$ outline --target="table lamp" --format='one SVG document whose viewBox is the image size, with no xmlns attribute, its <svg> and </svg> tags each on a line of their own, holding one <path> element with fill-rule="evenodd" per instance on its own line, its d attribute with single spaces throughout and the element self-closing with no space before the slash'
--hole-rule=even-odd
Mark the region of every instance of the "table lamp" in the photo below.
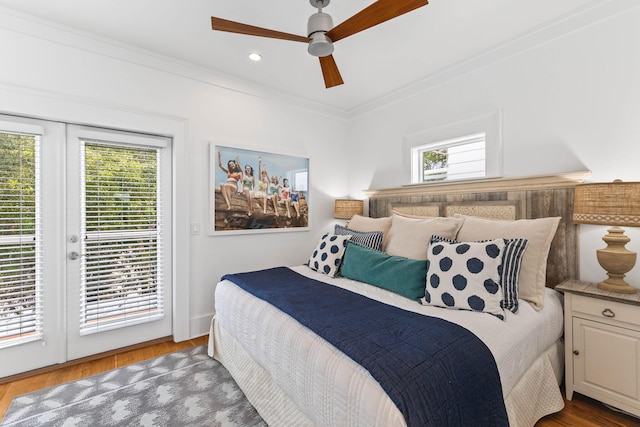
<svg viewBox="0 0 640 427">
<path fill-rule="evenodd" d="M 597 250 L 597 259 L 603 269 L 607 271 L 608 278 L 597 284 L 598 288 L 608 291 L 624 293 L 634 293 L 639 291 L 624 280 L 625 274 L 633 268 L 636 262 L 637 253 L 625 249 L 625 245 L 631 240 L 624 233 L 620 226 L 640 227 L 640 182 L 623 182 L 619 180 L 609 183 L 596 183 L 580 184 L 575 187 L 574 199 L 573 222 L 580 224 L 606 225 L 613 226 L 602 239 L 608 244 L 606 248 Z"/>
<path fill-rule="evenodd" d="M 334 209 L 334 218 L 339 219 L 344 219 L 349 220 L 355 215 L 363 215 L 363 200 L 341 199 L 336 199 Z"/>
</svg>

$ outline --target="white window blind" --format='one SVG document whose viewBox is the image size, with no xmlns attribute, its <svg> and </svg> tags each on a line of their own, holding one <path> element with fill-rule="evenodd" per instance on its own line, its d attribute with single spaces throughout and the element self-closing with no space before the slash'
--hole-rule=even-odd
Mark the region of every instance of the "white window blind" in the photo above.
<svg viewBox="0 0 640 427">
<path fill-rule="evenodd" d="M 82 174 L 82 226 L 83 232 L 81 274 L 80 329 L 81 335 L 152 321 L 163 317 L 163 274 L 161 262 L 163 246 L 162 237 L 161 186 L 159 170 L 161 152 L 157 147 L 128 146 L 86 140 L 81 143 Z"/>
<path fill-rule="evenodd" d="M 36 125 L 34 133 L 27 133 L 31 129 L 5 130 L 7 126 L 0 126 L 0 348 L 40 339 L 43 333 L 42 316 L 42 265 L 41 198 L 39 180 L 40 161 L 39 156 L 41 131 Z"/>
</svg>

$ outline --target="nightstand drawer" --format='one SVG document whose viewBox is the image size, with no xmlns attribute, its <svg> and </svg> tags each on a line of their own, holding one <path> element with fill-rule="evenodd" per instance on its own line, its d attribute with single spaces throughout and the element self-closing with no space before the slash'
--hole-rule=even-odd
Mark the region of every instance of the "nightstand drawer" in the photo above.
<svg viewBox="0 0 640 427">
<path fill-rule="evenodd" d="M 640 326 L 640 317 L 638 314 L 638 306 L 600 299 L 591 298 L 579 295 L 573 295 L 573 310 L 575 314 L 582 313 L 594 316 L 606 320 L 611 321 L 611 320 L 628 323 L 633 325 Z"/>
</svg>

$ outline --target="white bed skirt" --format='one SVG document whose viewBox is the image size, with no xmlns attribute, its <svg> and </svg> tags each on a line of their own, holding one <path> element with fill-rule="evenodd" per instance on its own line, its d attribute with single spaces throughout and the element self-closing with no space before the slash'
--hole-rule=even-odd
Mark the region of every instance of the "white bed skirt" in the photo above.
<svg viewBox="0 0 640 427">
<path fill-rule="evenodd" d="M 209 356 L 214 357 L 226 367 L 257 411 L 270 426 L 316 426 L 305 413 L 277 384 L 271 374 L 261 367 L 247 352 L 214 318 L 212 322 L 209 340 Z M 505 399 L 505 403 L 511 427 L 531 427 L 543 416 L 560 411 L 564 406 L 564 401 L 558 386 L 562 378 L 564 363 L 564 344 L 559 340 L 538 357 L 514 387 Z M 377 425 L 388 427 L 406 425 L 400 412 L 392 403 L 393 407 L 384 411 Z M 350 426 L 366 426 L 356 419 L 345 420 L 341 425 Z M 320 408 L 331 414 L 333 408 Z M 366 427 L 372 425 L 367 421 Z"/>
</svg>

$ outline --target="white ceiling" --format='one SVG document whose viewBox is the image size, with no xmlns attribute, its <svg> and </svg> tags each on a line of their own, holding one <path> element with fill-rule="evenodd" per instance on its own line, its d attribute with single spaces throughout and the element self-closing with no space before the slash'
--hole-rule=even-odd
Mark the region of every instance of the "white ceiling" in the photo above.
<svg viewBox="0 0 640 427">
<path fill-rule="evenodd" d="M 602 2 L 594 0 L 433 0 L 426 6 L 337 42 L 333 54 L 344 80 L 344 85 L 325 90 L 318 59 L 307 54 L 306 44 L 302 43 L 211 31 L 210 15 L 266 28 L 306 36 L 307 17 L 316 11 L 307 0 L 256 1 L 246 0 L 0 0 L 0 6 L 89 33 L 111 39 L 206 68 L 217 74 L 255 83 L 307 100 L 344 111 L 352 110 L 505 44 L 558 22 Z M 324 11 L 332 16 L 335 26 L 371 4 L 374 0 L 332 0 Z M 251 52 L 258 52 L 264 57 L 260 63 L 251 62 L 246 55 Z"/>
</svg>

